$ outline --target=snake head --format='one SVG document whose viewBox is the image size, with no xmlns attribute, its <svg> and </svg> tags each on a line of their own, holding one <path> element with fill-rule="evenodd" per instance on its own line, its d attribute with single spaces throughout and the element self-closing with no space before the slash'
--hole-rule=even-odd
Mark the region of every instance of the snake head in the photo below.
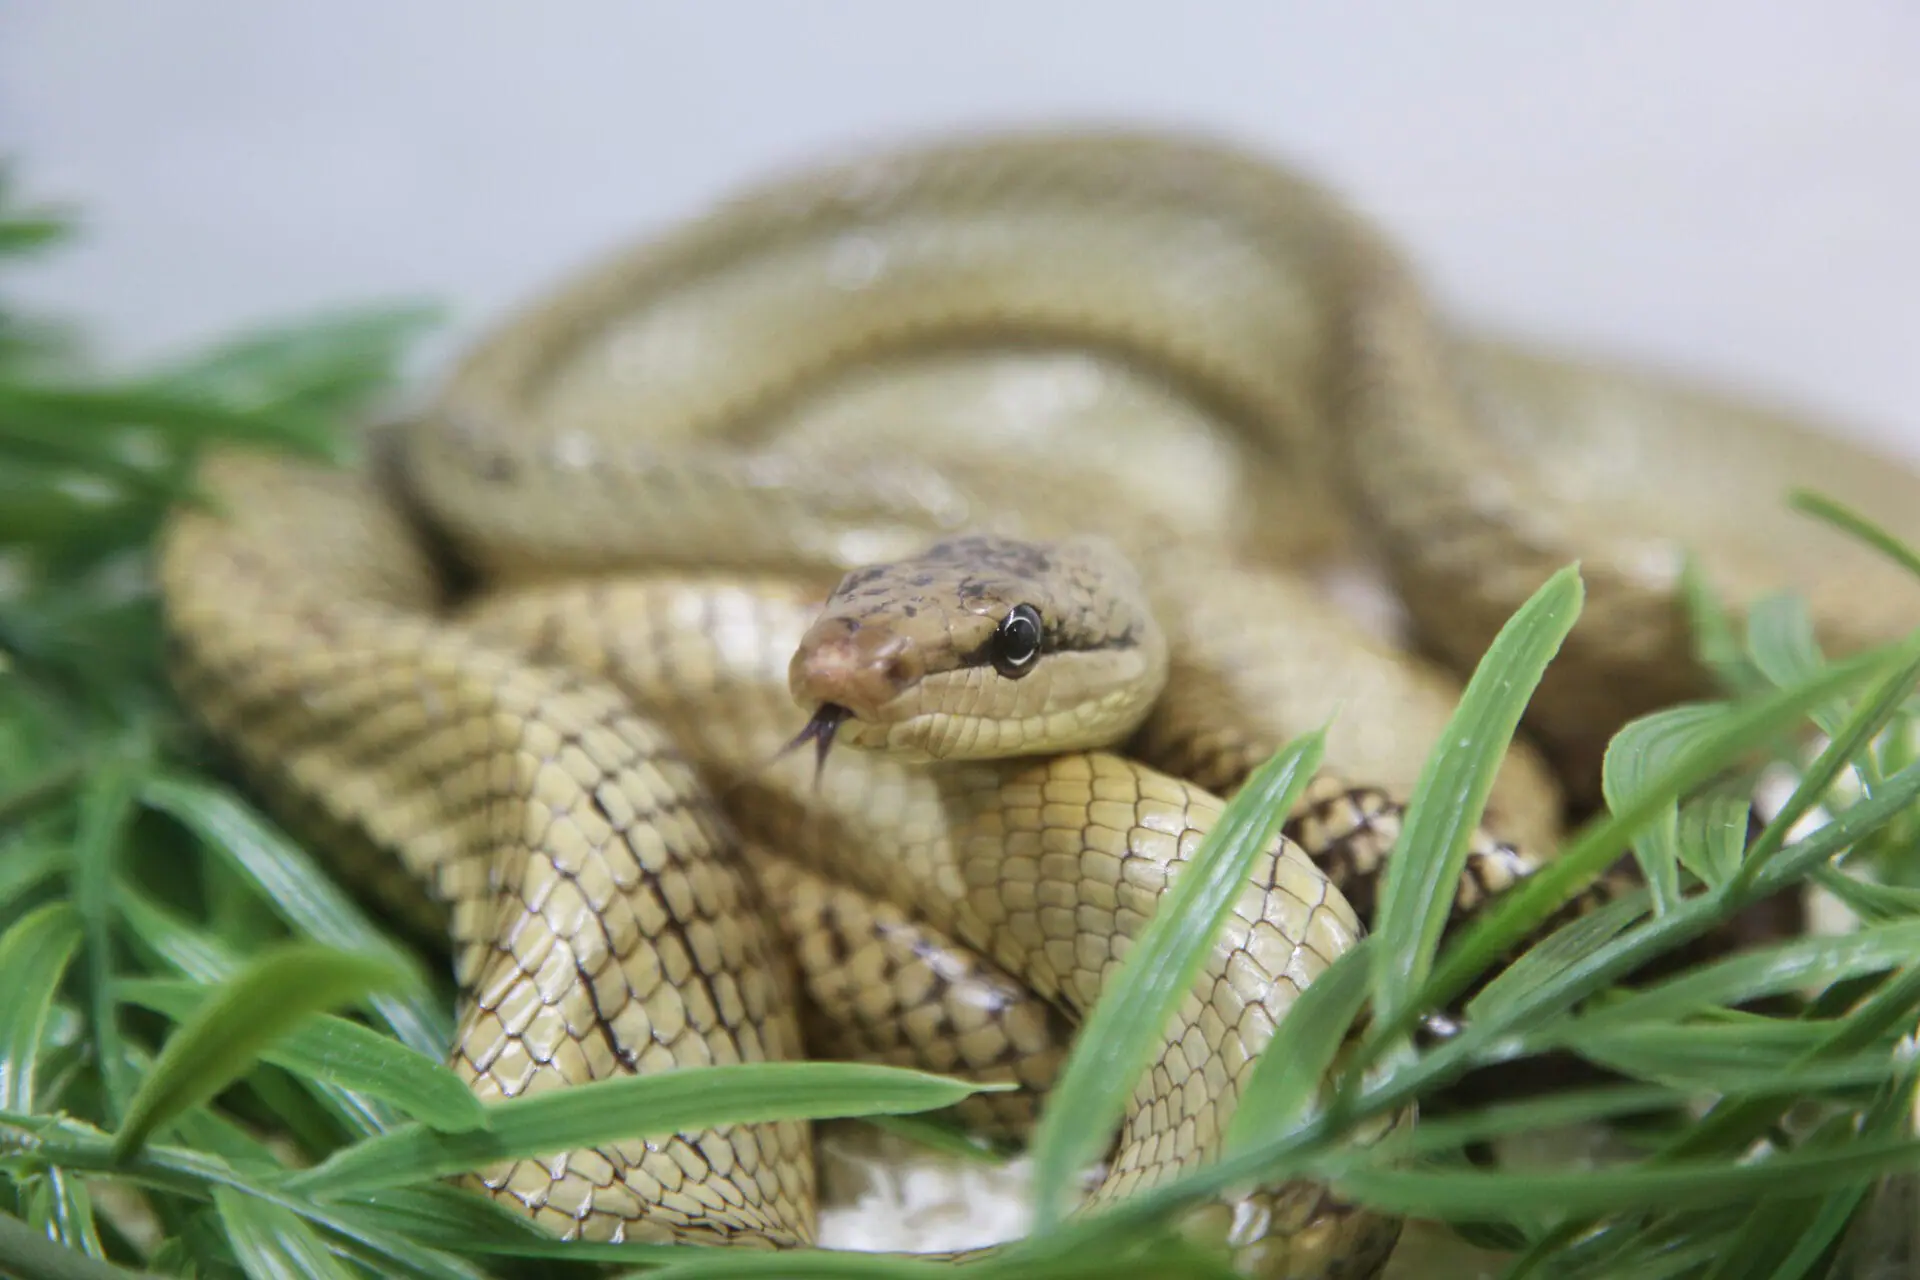
<svg viewBox="0 0 1920 1280">
<path fill-rule="evenodd" d="M 1166 644 L 1131 565 L 1109 543 L 1094 539 L 1040 543 L 973 535 L 941 542 L 911 559 L 863 567 L 845 576 L 797 647 L 788 678 L 795 701 L 813 717 L 793 745 L 814 741 L 822 759 L 835 741 L 921 761 L 1045 754 L 1110 745 L 1136 728 L 1165 682 Z"/>
</svg>

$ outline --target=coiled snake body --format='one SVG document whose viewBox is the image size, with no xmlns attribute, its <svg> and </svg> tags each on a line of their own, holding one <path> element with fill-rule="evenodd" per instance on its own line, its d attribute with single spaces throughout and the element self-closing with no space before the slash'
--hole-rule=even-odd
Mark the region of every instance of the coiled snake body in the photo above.
<svg viewBox="0 0 1920 1280">
<path fill-rule="evenodd" d="M 1778 417 L 1645 376 L 1590 368 L 1456 335 L 1382 236 L 1313 184 L 1232 150 L 1190 139 L 1095 133 L 922 146 L 771 184 L 584 276 L 475 349 L 419 421 L 369 438 L 365 466 L 343 472 L 236 454 L 206 460 L 218 512 L 181 514 L 166 537 L 161 570 L 182 696 L 288 818 L 376 889 L 443 910 L 464 997 L 454 1063 L 487 1097 L 632 1071 L 830 1053 L 1021 1082 L 1027 1090 L 975 1099 L 974 1120 L 1017 1130 L 1051 1076 L 1070 1026 L 1249 767 L 1335 710 L 1325 777 L 1259 872 L 1132 1104 L 1096 1203 L 1211 1157 L 1243 1074 L 1301 988 L 1355 937 L 1394 812 L 1452 707 L 1449 677 L 1350 623 L 1311 577 L 1346 556 L 1375 556 L 1425 649 L 1460 670 L 1550 571 L 1582 559 L 1588 610 L 1549 677 L 1495 790 L 1489 824 L 1524 847 L 1551 848 L 1565 787 L 1589 800 L 1606 738 L 1633 714 L 1704 690 L 1674 593 L 1683 551 L 1736 603 L 1777 587 L 1801 590 L 1835 651 L 1904 632 L 1915 620 L 1892 570 L 1780 509 L 1788 483 L 1817 485 L 1898 529 L 1920 487 L 1901 469 Z M 483 1171 L 484 1185 L 566 1235 L 797 1245 L 812 1239 L 812 1162 L 804 1126 L 790 1122 L 679 1136 Z M 1279 1186 L 1219 1209 L 1218 1230 L 1250 1273 L 1370 1275 L 1395 1228 L 1308 1186 Z M 1462 911 L 1528 864 L 1488 836 L 1460 893 Z M 840 741 L 816 787 L 811 760 L 776 754 L 812 715 Z"/>
</svg>

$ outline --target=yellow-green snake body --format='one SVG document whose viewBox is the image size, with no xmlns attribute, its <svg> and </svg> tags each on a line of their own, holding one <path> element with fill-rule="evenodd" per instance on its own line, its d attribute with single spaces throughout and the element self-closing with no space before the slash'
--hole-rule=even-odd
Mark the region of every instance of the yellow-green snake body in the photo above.
<svg viewBox="0 0 1920 1280">
<path fill-rule="evenodd" d="M 1493 794 L 1489 825 L 1521 846 L 1551 847 L 1565 790 L 1591 800 L 1606 738 L 1633 714 L 1705 691 L 1676 591 L 1685 552 L 1737 603 L 1778 587 L 1806 592 L 1823 640 L 1837 651 L 1903 632 L 1916 618 L 1897 571 L 1783 511 L 1788 484 L 1820 486 L 1897 528 L 1915 523 L 1911 474 L 1780 417 L 1634 373 L 1602 370 L 1467 337 L 1443 321 L 1384 236 L 1312 183 L 1250 156 L 1188 138 L 1093 133 L 1013 136 L 895 151 L 770 184 L 584 275 L 473 349 L 419 419 L 371 441 L 364 467 L 338 472 L 236 454 L 207 460 L 218 512 L 183 514 L 168 533 L 162 572 L 183 697 L 287 818 L 398 902 L 414 884 L 444 911 L 464 998 L 454 1064 L 487 1097 L 624 1073 L 826 1052 L 1017 1081 L 1030 1089 L 975 1100 L 974 1119 L 1017 1129 L 1056 1068 L 1069 1021 L 1083 1013 L 1247 769 L 1291 737 L 1329 721 L 1329 770 L 1403 797 L 1444 726 L 1457 685 L 1343 616 L 1319 585 L 1329 566 L 1372 556 L 1428 653 L 1460 672 L 1553 569 L 1581 560 L 1588 608 L 1551 673 Z M 1266 856 L 1130 1106 L 1098 1203 L 1212 1157 L 1247 1070 L 1297 995 L 1364 927 L 1329 876 L 1289 840 Z M 675 1136 L 484 1171 L 485 1186 L 566 1234 L 796 1246 L 813 1238 L 813 1173 L 805 1126 L 790 1122 Z M 1300 1277 L 1371 1274 L 1394 1226 L 1304 1185 L 1256 1189 L 1209 1221 L 1247 1272 Z M 1378 793 L 1326 781 L 1293 830 L 1339 874 L 1356 874 Z M 816 784 L 810 757 L 778 752 L 825 705 L 840 741 Z M 1462 905 L 1527 865 L 1488 837 Z M 1023 662 L 993 646 L 1022 604 L 1044 642 Z"/>
</svg>

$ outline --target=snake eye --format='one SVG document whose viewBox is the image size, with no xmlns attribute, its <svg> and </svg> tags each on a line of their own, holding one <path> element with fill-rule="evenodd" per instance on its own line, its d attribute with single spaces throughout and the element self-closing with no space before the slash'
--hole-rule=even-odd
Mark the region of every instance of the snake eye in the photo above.
<svg viewBox="0 0 1920 1280">
<path fill-rule="evenodd" d="M 999 624 L 991 643 L 991 657 L 996 670 L 1006 678 L 1019 678 L 1029 671 L 1040 651 L 1042 638 L 1042 620 L 1038 609 L 1030 604 L 1023 603 L 1015 606 Z"/>
</svg>

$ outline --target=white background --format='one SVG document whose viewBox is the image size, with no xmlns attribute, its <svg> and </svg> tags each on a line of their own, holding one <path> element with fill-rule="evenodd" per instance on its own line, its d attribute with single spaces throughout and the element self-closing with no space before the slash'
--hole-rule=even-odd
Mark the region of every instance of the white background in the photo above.
<svg viewBox="0 0 1920 1280">
<path fill-rule="evenodd" d="M 978 123 L 1117 119 L 1208 127 L 1304 163 L 1368 207 L 1413 251 L 1455 309 L 1502 327 L 1652 358 L 1782 394 L 1920 456 L 1920 5 L 1908 0 L 1390 3 L 881 3 L 553 3 L 0 0 L 0 144 L 31 191 L 77 203 L 90 221 L 85 246 L 0 285 L 96 323 L 111 355 L 154 356 L 254 319 L 394 296 L 446 301 L 463 333 L 596 252 L 697 209 L 737 184 L 850 144 Z"/>
</svg>

